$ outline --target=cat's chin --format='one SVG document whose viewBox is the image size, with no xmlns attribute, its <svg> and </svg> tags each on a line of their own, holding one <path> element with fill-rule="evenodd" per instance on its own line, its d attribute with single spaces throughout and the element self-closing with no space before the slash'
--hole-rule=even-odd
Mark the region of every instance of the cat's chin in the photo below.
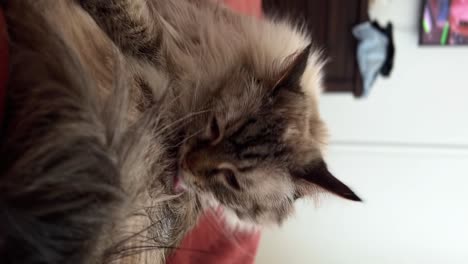
<svg viewBox="0 0 468 264">
<path fill-rule="evenodd" d="M 232 232 L 249 233 L 254 233 L 260 231 L 264 225 L 247 220 L 243 220 L 238 217 L 232 209 L 223 205 L 211 194 L 206 194 L 201 196 L 200 197 L 200 201 L 205 211 L 214 213 L 220 222 L 227 230 Z"/>
<path fill-rule="evenodd" d="M 247 233 L 254 233 L 260 231 L 262 227 L 262 225 L 255 223 L 251 221 L 245 220 L 240 219 L 234 212 L 234 211 L 229 208 L 225 207 L 221 207 L 220 206 L 222 219 L 225 224 L 227 228 L 234 232 Z"/>
</svg>

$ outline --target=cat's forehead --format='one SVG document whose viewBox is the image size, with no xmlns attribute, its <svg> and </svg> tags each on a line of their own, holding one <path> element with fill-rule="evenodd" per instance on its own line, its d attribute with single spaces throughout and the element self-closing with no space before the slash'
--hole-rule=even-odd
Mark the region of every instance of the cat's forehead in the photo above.
<svg viewBox="0 0 468 264">
<path fill-rule="evenodd" d="M 256 81 L 254 77 L 250 76 L 245 76 L 234 79 L 232 77 L 230 81 L 223 83 L 218 92 L 218 96 L 215 101 L 215 104 L 218 109 L 217 110 L 225 113 L 227 119 L 233 120 L 238 119 L 243 117 L 247 117 L 260 111 L 264 103 L 265 96 L 264 87 L 260 82 Z"/>
</svg>

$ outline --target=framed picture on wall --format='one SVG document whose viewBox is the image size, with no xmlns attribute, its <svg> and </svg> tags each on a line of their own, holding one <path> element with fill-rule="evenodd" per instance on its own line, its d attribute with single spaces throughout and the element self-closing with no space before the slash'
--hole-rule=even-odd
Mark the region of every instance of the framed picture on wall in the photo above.
<svg viewBox="0 0 468 264">
<path fill-rule="evenodd" d="M 423 0 L 423 4 L 421 17 L 420 36 L 420 45 L 426 45 L 453 46 L 468 45 L 468 0 Z"/>
</svg>

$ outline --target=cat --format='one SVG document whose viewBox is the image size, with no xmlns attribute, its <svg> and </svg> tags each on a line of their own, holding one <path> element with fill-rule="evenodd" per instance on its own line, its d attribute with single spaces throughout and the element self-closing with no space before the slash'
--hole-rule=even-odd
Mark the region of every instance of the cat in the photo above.
<svg viewBox="0 0 468 264">
<path fill-rule="evenodd" d="M 352 201 L 360 201 L 359 197 L 349 188 L 330 173 L 323 158 L 323 150 L 326 140 L 326 127 L 319 115 L 317 97 L 322 85 L 322 70 L 323 62 L 311 43 L 310 37 L 303 31 L 286 22 L 257 19 L 235 14 L 220 4 L 209 0 L 110 0 L 79 0 L 82 5 L 127 57 L 138 64 L 144 64 L 164 72 L 171 81 L 171 86 L 180 99 L 176 110 L 182 113 L 208 111 L 189 122 L 185 129 L 185 139 L 178 156 L 178 173 L 175 178 L 175 188 L 196 194 L 207 208 L 220 205 L 228 215 L 238 218 L 241 222 L 256 225 L 280 224 L 292 213 L 294 201 L 299 198 L 314 195 L 324 189 Z"/>
<path fill-rule="evenodd" d="M 11 107 L 2 154 L 11 156 L 2 163 L 0 211 L 13 218 L 3 218 L 0 251 L 8 263 L 140 263 L 150 260 L 160 264 L 195 222 L 202 210 L 222 205 L 227 218 L 256 225 L 279 224 L 292 214 L 294 201 L 302 197 L 314 195 L 324 189 L 351 200 L 361 199 L 330 173 L 322 157 L 326 131 L 318 113 L 317 93 L 321 86 L 321 69 L 323 64 L 306 34 L 287 23 L 257 20 L 235 14 L 219 5 L 204 0 L 110 0 L 10 1 L 7 13 L 12 45 L 12 76 L 9 86 Z M 51 95 L 56 97 L 53 103 L 47 102 Z M 58 193 L 49 198 L 48 192 Z"/>
</svg>

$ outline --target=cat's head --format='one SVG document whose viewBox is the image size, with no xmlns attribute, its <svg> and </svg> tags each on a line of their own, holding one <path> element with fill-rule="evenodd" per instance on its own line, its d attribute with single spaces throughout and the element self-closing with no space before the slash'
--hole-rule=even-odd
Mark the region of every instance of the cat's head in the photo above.
<svg viewBox="0 0 468 264">
<path fill-rule="evenodd" d="M 186 142 L 182 147 L 179 162 L 179 173 L 175 184 L 195 192 L 203 198 L 210 199 L 220 204 L 237 215 L 239 219 L 256 224 L 281 223 L 293 210 L 293 204 L 296 199 L 325 190 L 350 200 L 361 201 L 358 196 L 330 173 L 322 156 L 322 149 L 326 136 L 326 129 L 319 116 L 315 96 L 302 87 L 304 76 L 308 67 L 320 67 L 310 63 L 310 45 L 303 50 L 292 55 L 278 66 L 269 77 L 260 78 L 249 75 L 249 71 L 244 68 L 232 71 L 215 96 L 209 103 L 209 113 L 198 117 L 191 123 Z"/>
</svg>

